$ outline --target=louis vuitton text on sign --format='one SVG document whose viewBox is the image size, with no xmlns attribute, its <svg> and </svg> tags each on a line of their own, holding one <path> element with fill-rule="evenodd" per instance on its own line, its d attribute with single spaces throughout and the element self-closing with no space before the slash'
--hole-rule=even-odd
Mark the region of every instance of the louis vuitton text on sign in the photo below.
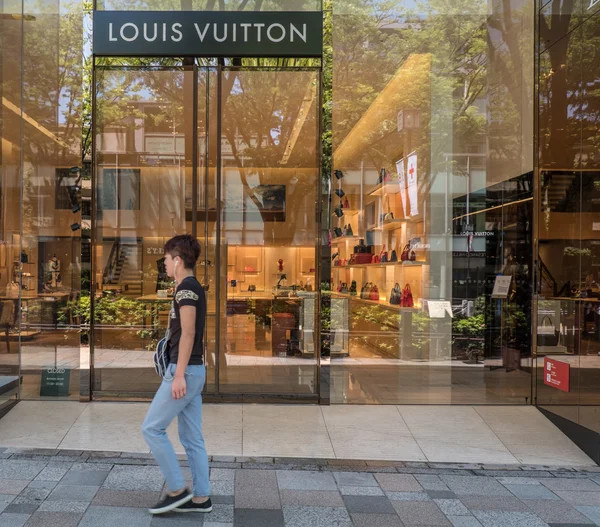
<svg viewBox="0 0 600 527">
<path fill-rule="evenodd" d="M 94 37 L 93 48 L 94 54 L 102 56 L 157 56 L 254 57 L 271 56 L 318 57 L 322 55 L 322 16 L 320 12 L 199 12 L 95 11 L 94 16 Z"/>
</svg>

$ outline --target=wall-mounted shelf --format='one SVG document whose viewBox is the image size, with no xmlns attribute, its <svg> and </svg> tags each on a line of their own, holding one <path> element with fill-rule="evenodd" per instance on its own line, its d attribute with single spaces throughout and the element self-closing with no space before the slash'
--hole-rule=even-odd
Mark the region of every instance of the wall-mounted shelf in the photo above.
<svg viewBox="0 0 600 527">
<path fill-rule="evenodd" d="M 399 185 L 397 179 L 392 181 L 384 182 L 379 184 L 371 189 L 368 193 L 369 196 L 382 196 L 386 194 L 397 194 L 400 190 Z"/>
<path fill-rule="evenodd" d="M 391 266 L 408 267 L 416 267 L 428 265 L 428 262 L 418 261 L 406 261 L 404 262 L 398 261 L 394 262 L 377 263 L 365 264 L 352 264 L 344 265 L 332 266 L 333 269 L 356 268 L 374 268 Z"/>
<path fill-rule="evenodd" d="M 342 217 L 345 216 L 354 216 L 359 214 L 360 210 L 347 208 L 344 208 L 342 209 L 343 213 L 344 213 Z M 332 216 L 337 217 L 339 217 L 334 213 L 332 213 Z"/>
<path fill-rule="evenodd" d="M 345 293 L 332 292 L 332 295 L 343 298 L 347 298 L 358 302 L 368 304 L 375 305 L 388 308 L 402 312 L 417 312 L 422 309 L 419 307 L 402 307 L 395 305 L 389 304 L 388 301 L 379 300 L 379 301 L 364 299 L 360 298 L 360 291 L 358 291 L 357 295 L 343 294 Z"/>
<path fill-rule="evenodd" d="M 335 244 L 340 242 L 351 241 L 356 241 L 361 239 L 361 237 L 359 236 L 340 236 L 342 237 L 337 237 L 332 239 L 332 244 Z"/>
</svg>

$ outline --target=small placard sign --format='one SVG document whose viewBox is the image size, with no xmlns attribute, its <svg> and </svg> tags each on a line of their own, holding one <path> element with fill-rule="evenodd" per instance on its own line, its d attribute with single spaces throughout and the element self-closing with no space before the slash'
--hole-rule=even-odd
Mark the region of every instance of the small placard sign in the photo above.
<svg viewBox="0 0 600 527">
<path fill-rule="evenodd" d="M 546 357 L 544 359 L 544 384 L 565 392 L 570 392 L 570 364 Z"/>
<path fill-rule="evenodd" d="M 42 371 L 40 392 L 40 396 L 61 397 L 65 397 L 69 395 L 70 369 L 59 367 L 45 367 Z"/>
<path fill-rule="evenodd" d="M 496 277 L 492 294 L 492 298 L 507 298 L 510 288 L 512 280 L 512 276 L 506 276 L 500 275 Z"/>
<path fill-rule="evenodd" d="M 446 312 L 451 317 L 453 317 L 452 309 L 450 301 L 434 301 L 428 300 L 427 305 L 430 318 L 445 318 Z"/>
</svg>

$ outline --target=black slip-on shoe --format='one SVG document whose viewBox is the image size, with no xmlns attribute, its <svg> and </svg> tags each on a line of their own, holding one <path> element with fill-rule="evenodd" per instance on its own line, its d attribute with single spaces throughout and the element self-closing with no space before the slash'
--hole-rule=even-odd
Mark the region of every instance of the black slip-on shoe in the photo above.
<svg viewBox="0 0 600 527">
<path fill-rule="evenodd" d="M 153 507 L 149 509 L 149 512 L 154 515 L 161 514 L 171 511 L 185 504 L 190 501 L 193 497 L 193 493 L 188 489 L 186 489 L 179 494 L 175 496 L 171 496 L 167 494 Z"/>
<path fill-rule="evenodd" d="M 195 512 L 206 513 L 211 512 L 213 508 L 210 498 L 208 500 L 202 503 L 196 503 L 192 501 L 189 501 L 175 509 L 175 512 Z"/>
</svg>

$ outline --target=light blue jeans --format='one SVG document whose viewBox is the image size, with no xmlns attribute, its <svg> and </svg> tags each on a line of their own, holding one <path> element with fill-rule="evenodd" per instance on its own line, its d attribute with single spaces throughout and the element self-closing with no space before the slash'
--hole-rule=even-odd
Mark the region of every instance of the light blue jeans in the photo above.
<svg viewBox="0 0 600 527">
<path fill-rule="evenodd" d="M 169 493 L 182 489 L 185 485 L 179 463 L 172 445 L 166 433 L 166 429 L 174 418 L 178 418 L 179 438 L 186 452 L 193 478 L 194 496 L 210 496 L 208 457 L 202 433 L 202 399 L 201 392 L 205 382 L 206 372 L 204 365 L 191 365 L 186 368 L 185 376 L 186 384 L 186 396 L 177 400 L 172 397 L 172 384 L 177 364 L 170 364 L 164 379 L 154 397 L 142 427 L 142 433 L 165 478 Z"/>
</svg>

